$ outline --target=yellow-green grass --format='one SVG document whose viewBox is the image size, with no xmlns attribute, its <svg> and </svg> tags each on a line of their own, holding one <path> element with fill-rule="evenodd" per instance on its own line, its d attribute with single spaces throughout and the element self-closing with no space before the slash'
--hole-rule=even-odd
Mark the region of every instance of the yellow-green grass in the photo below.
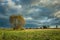
<svg viewBox="0 0 60 40">
<path fill-rule="evenodd" d="M 24 30 L 0 30 L 0 40 L 60 40 L 60 29 L 26 29 Z"/>
</svg>

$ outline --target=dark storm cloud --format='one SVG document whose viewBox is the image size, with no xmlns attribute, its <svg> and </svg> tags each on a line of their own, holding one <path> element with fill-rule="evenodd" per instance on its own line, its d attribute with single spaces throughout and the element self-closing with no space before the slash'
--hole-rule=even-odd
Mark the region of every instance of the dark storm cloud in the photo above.
<svg viewBox="0 0 60 40">
<path fill-rule="evenodd" d="M 33 23 L 32 24 L 34 23 L 39 24 L 45 24 L 43 23 L 50 24 L 54 24 L 59 23 L 59 21 L 60 19 L 57 18 L 55 19 L 54 16 L 53 16 L 56 12 L 57 14 L 60 9 L 60 0 L 0 0 L 0 18 L 6 18 L 4 19 L 8 20 L 9 16 L 14 14 L 18 14 L 23 15 L 23 16 L 27 22 L 28 25 L 29 21 Z M 57 21 L 56 19 L 58 19 Z M 53 21 L 54 21 L 54 22 L 53 23 Z M 53 14 L 53 15 L 52 15 L 52 14 Z"/>
</svg>

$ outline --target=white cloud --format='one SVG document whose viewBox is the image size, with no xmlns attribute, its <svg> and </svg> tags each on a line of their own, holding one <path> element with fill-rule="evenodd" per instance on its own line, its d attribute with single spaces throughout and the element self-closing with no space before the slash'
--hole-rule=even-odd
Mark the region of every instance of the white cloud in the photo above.
<svg viewBox="0 0 60 40">
<path fill-rule="evenodd" d="M 20 5 L 16 5 L 15 2 L 11 1 L 13 0 L 8 0 L 8 5 L 9 7 L 18 8 L 22 8 L 22 6 Z"/>
<path fill-rule="evenodd" d="M 22 5 L 17 5 L 12 8 L 15 8 L 17 10 L 18 10 L 22 9 Z"/>
<path fill-rule="evenodd" d="M 15 7 L 19 8 L 23 8 L 22 7 L 21 5 L 16 5 L 16 3 L 14 1 L 10 0 L 0 0 L 0 1 L 3 7 L 5 4 L 9 7 L 7 8 L 17 8 Z M 7 2 L 7 3 L 4 2 L 8 1 Z"/>
<path fill-rule="evenodd" d="M 8 1 L 7 5 L 8 3 L 8 7 L 12 7 L 16 5 L 15 4 L 12 0 L 6 0 Z"/>
<path fill-rule="evenodd" d="M 59 18 L 60 18 L 60 11 L 59 11 L 55 13 L 54 12 L 54 16 L 55 16 Z"/>
<path fill-rule="evenodd" d="M 33 18 L 31 17 L 27 17 L 23 19 L 27 20 L 33 20 Z"/>
<path fill-rule="evenodd" d="M 56 5 L 60 5 L 60 0 L 39 0 L 37 1 L 33 1 L 32 6 L 37 6 L 48 7 L 53 7 L 54 6 L 55 8 Z M 35 2 L 35 3 L 34 4 L 34 2 Z"/>
<path fill-rule="evenodd" d="M 41 6 L 45 5 L 44 6 L 48 4 L 49 2 L 49 0 L 39 0 L 37 1 L 33 1 L 32 6 L 35 5 L 40 6 L 38 5 L 43 5 Z"/>
<path fill-rule="evenodd" d="M 22 8 L 22 6 L 20 5 L 17 6 L 20 8 Z"/>
<path fill-rule="evenodd" d="M 28 9 L 28 14 L 34 13 L 42 11 L 41 9 L 37 8 L 33 8 L 29 10 Z"/>
<path fill-rule="evenodd" d="M 60 3 L 56 0 L 52 3 L 55 4 Z"/>
<path fill-rule="evenodd" d="M 50 0 L 40 0 L 40 3 L 47 5 L 47 3 L 50 3 Z"/>
<path fill-rule="evenodd" d="M 54 18 L 50 18 L 49 20 L 46 16 L 44 19 L 37 20 L 37 22 L 44 23 L 49 23 L 54 20 L 56 19 Z"/>
</svg>

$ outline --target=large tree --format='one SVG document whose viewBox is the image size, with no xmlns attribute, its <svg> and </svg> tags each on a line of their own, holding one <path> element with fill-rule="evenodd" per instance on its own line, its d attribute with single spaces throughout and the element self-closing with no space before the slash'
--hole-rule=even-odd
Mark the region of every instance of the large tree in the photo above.
<svg viewBox="0 0 60 40">
<path fill-rule="evenodd" d="M 14 30 L 17 29 L 23 29 L 23 27 L 25 23 L 25 21 L 23 17 L 19 15 L 17 15 L 19 16 L 13 15 L 11 16 L 10 17 L 10 23 Z"/>
</svg>

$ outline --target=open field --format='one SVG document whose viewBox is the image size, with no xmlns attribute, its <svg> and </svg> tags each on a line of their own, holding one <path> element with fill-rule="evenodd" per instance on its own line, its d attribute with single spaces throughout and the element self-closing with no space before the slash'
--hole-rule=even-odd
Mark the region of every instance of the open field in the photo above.
<svg viewBox="0 0 60 40">
<path fill-rule="evenodd" d="M 60 40 L 60 29 L 28 29 L 24 30 L 20 31 L 22 30 L 0 30 L 0 40 Z"/>
</svg>

